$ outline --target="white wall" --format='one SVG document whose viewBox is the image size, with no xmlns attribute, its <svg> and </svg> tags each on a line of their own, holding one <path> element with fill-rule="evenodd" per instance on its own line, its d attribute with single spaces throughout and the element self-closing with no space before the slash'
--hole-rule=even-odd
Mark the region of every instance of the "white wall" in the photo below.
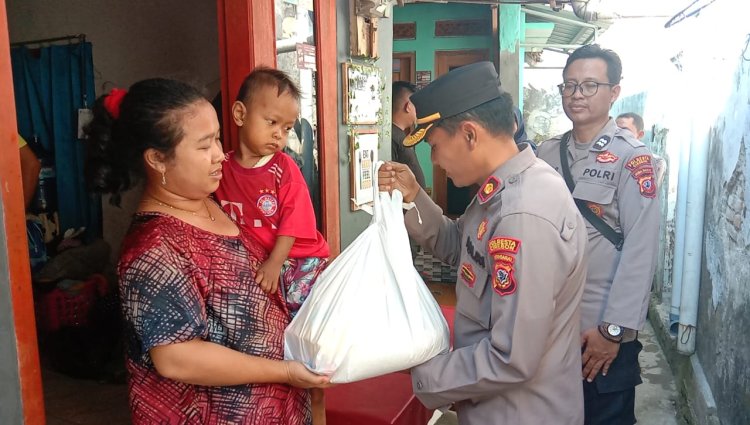
<svg viewBox="0 0 750 425">
<path fill-rule="evenodd" d="M 6 0 L 9 29 L 11 43 L 83 33 L 93 45 L 96 95 L 100 95 L 115 87 L 127 87 L 140 80 L 153 77 L 169 77 L 188 82 L 201 89 L 210 98 L 218 92 L 220 75 L 216 1 L 206 0 L 161 0 L 157 1 L 135 0 Z M 137 193 L 124 194 L 122 209 L 114 208 L 104 201 L 103 216 L 104 237 L 113 248 L 113 260 L 119 253 L 119 247 L 139 197 Z"/>
</svg>

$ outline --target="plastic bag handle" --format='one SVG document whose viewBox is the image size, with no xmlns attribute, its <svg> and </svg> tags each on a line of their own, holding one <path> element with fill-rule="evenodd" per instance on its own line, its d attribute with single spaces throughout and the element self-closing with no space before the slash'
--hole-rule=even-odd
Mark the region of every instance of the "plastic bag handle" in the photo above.
<svg viewBox="0 0 750 425">
<path fill-rule="evenodd" d="M 378 169 L 382 166 L 384 162 L 379 160 L 373 164 L 372 176 L 373 182 L 373 221 L 381 220 L 383 216 L 382 206 L 379 198 L 378 175 Z"/>
</svg>

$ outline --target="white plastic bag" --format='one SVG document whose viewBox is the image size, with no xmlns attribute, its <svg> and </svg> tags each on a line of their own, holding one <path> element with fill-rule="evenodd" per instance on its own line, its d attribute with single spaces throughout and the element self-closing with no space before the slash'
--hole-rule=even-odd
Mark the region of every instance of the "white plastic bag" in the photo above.
<svg viewBox="0 0 750 425">
<path fill-rule="evenodd" d="M 332 262 L 319 278 L 301 309 L 285 331 L 285 359 L 301 361 L 313 372 L 331 375 L 331 381 L 335 383 L 352 382 L 410 368 L 426 361 L 449 349 L 449 333 L 447 324 L 438 305 L 412 263 L 408 237 L 403 218 L 401 193 L 395 190 L 392 197 L 386 192 L 376 193 L 373 218 L 370 224 L 360 236 Z"/>
</svg>

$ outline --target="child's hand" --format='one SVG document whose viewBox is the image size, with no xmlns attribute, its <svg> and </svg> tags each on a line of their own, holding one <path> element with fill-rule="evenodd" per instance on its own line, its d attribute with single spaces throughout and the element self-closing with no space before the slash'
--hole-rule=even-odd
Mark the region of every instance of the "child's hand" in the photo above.
<svg viewBox="0 0 750 425">
<path fill-rule="evenodd" d="M 278 265 L 268 260 L 261 265 L 256 273 L 256 280 L 257 282 L 265 293 L 273 293 L 277 291 L 279 283 L 279 277 L 281 269 L 281 265 Z"/>
</svg>

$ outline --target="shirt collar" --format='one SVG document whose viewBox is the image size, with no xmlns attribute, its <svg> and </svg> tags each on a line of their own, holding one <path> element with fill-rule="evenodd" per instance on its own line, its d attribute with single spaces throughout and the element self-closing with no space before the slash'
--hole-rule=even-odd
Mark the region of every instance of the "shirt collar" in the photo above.
<svg viewBox="0 0 750 425">
<path fill-rule="evenodd" d="M 490 200 L 505 187 L 506 183 L 515 183 L 518 178 L 518 175 L 531 166 L 536 161 L 536 157 L 532 149 L 528 144 L 520 145 L 521 150 L 515 155 L 505 162 L 490 175 L 480 187 L 477 193 L 477 200 L 482 205 L 486 203 Z"/>
</svg>

